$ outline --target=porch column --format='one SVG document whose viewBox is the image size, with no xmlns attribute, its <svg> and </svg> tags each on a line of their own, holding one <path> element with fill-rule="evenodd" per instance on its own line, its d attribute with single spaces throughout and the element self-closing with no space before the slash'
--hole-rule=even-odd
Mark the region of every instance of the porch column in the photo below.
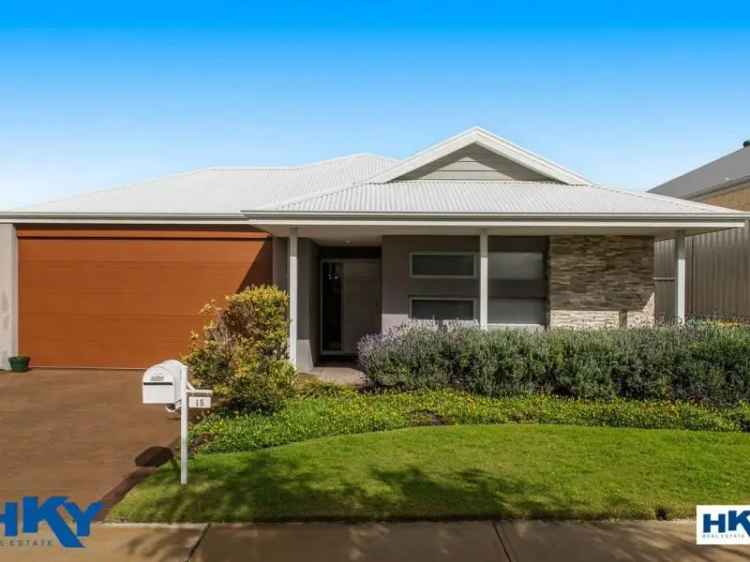
<svg viewBox="0 0 750 562">
<path fill-rule="evenodd" d="M 675 238 L 674 252 L 675 268 L 675 280 L 674 284 L 675 292 L 675 320 L 679 323 L 685 322 L 686 310 L 686 264 L 685 235 L 684 231 L 677 231 Z"/>
<path fill-rule="evenodd" d="M 480 328 L 484 330 L 488 329 L 488 233 L 486 229 L 480 231 L 480 319 Z"/>
<path fill-rule="evenodd" d="M 288 270 L 289 280 L 288 284 L 289 292 L 289 360 L 294 367 L 297 368 L 297 350 L 298 328 L 297 322 L 298 310 L 298 231 L 296 227 L 291 227 L 289 235 L 289 246 L 288 250 L 289 258 L 289 265 Z"/>
</svg>

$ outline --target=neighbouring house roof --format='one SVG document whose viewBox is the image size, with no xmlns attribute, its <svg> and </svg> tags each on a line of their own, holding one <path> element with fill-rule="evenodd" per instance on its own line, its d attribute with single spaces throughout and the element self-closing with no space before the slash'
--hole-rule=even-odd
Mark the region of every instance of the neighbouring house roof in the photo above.
<svg viewBox="0 0 750 562">
<path fill-rule="evenodd" d="M 383 216 L 443 215 L 457 218 L 477 216 L 511 218 L 538 217 L 595 217 L 678 218 L 698 221 L 707 217 L 735 225 L 741 212 L 645 193 L 624 191 L 593 185 L 582 176 L 479 128 L 472 128 L 403 160 L 370 154 L 359 154 L 302 166 L 270 168 L 210 168 L 166 177 L 118 189 L 101 191 L 0 214 L 0 222 L 35 221 L 39 222 L 100 221 L 248 221 L 261 226 L 266 218 L 311 215 L 337 217 L 368 215 Z"/>
<path fill-rule="evenodd" d="M 742 148 L 664 183 L 650 190 L 653 193 L 688 199 L 697 198 L 705 194 L 746 181 L 750 181 L 750 146 Z"/>
<path fill-rule="evenodd" d="M 549 182 L 414 180 L 405 182 L 365 183 L 267 207 L 256 214 L 268 216 L 279 214 L 313 214 L 335 215 L 356 214 L 379 215 L 446 215 L 451 214 L 521 216 L 567 215 L 670 216 L 702 215 L 715 216 L 738 213 L 714 206 L 646 193 L 624 191 L 588 184 L 573 185 Z"/>
</svg>

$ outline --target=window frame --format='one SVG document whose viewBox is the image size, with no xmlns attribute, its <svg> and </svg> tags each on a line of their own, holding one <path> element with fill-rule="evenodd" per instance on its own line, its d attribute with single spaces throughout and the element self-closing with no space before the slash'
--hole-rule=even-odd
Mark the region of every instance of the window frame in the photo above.
<svg viewBox="0 0 750 562">
<path fill-rule="evenodd" d="M 462 251 L 415 251 L 409 253 L 409 276 L 413 279 L 478 279 L 478 253 L 474 251 Z M 414 263 L 413 258 L 416 256 L 468 256 L 472 256 L 472 267 L 473 271 L 472 275 L 427 275 L 414 273 Z"/>
<path fill-rule="evenodd" d="M 450 296 L 440 296 L 418 295 L 409 297 L 409 320 L 419 322 L 444 321 L 472 322 L 477 320 L 478 305 L 478 298 L 474 297 Z M 415 318 L 413 312 L 413 305 L 414 301 L 448 301 L 471 302 L 472 306 L 472 319 L 459 319 L 461 318 L 439 320 Z"/>
</svg>

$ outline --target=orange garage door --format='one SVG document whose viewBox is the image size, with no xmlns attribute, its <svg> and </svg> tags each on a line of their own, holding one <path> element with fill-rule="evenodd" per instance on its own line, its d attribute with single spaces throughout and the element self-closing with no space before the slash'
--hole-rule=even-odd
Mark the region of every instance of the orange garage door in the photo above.
<svg viewBox="0 0 750 562">
<path fill-rule="evenodd" d="M 142 368 L 168 358 L 177 358 L 186 351 L 191 331 L 199 330 L 204 322 L 198 311 L 210 300 L 222 301 L 224 296 L 252 284 L 270 283 L 272 276 L 272 254 L 270 238 L 266 234 L 246 229 L 126 229 L 104 228 L 90 229 L 19 227 L 20 351 L 31 356 L 34 366 L 78 367 Z"/>
</svg>

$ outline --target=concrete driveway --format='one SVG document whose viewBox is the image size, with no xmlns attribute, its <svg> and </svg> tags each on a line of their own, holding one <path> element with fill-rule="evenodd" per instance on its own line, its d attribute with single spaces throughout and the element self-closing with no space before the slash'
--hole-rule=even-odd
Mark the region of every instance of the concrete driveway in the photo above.
<svg viewBox="0 0 750 562">
<path fill-rule="evenodd" d="M 63 494 L 80 505 L 105 498 L 105 503 L 112 503 L 135 482 L 154 470 L 153 465 L 158 463 L 179 435 L 179 420 L 169 416 L 161 406 L 142 406 L 141 401 L 141 372 L 132 371 L 76 370 L 33 370 L 24 374 L 0 372 L 0 501 L 19 501 L 25 495 L 49 496 Z"/>
</svg>

